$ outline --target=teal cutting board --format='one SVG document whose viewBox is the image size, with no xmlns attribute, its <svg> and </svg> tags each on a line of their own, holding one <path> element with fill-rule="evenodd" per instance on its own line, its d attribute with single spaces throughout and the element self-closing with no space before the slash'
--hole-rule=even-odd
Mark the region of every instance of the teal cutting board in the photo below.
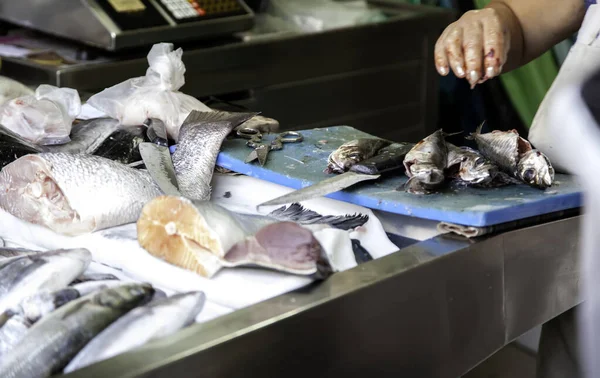
<svg viewBox="0 0 600 378">
<path fill-rule="evenodd" d="M 379 210 L 433 220 L 479 227 L 488 226 L 577 207 L 581 207 L 581 188 L 572 176 L 565 175 L 556 175 L 557 185 L 544 191 L 532 188 L 525 185 L 517 185 L 491 189 L 466 188 L 456 189 L 447 188 L 436 194 L 421 196 L 397 191 L 408 179 L 400 171 L 390 176 L 386 176 L 376 181 L 367 181 L 340 192 L 332 193 L 328 197 Z M 271 152 L 264 167 L 260 167 L 257 163 L 245 164 L 244 160 L 251 150 L 242 139 L 233 138 L 225 141 L 217 161 L 217 165 L 243 174 L 296 189 L 311 185 L 333 176 L 323 173 L 329 154 L 342 144 L 353 139 L 372 136 L 348 126 L 333 127 L 301 131 L 304 137 L 304 142 L 296 144 L 286 144 L 282 150 Z"/>
</svg>

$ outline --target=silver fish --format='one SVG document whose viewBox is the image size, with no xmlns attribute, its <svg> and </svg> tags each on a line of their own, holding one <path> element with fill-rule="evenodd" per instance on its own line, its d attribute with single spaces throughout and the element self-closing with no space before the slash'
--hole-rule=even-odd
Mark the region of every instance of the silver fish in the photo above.
<svg viewBox="0 0 600 378">
<path fill-rule="evenodd" d="M 63 373 L 69 373 L 73 371 L 139 347 L 152 340 L 168 336 L 183 328 L 193 324 L 196 317 L 204 307 L 205 297 L 204 292 L 189 292 L 154 301 L 144 306 L 136 308 L 117 320 L 99 334 L 79 352 L 75 358 L 66 366 Z"/>
<path fill-rule="evenodd" d="M 18 314 L 11 313 L 5 323 L 0 327 L 0 360 L 18 344 L 25 336 L 33 324 L 22 316 Z"/>
<path fill-rule="evenodd" d="M 41 290 L 57 290 L 66 286 L 86 269 L 91 261 L 91 253 L 85 249 L 73 249 L 71 250 L 59 250 L 12 258 L 0 261 L 0 313 L 16 307 L 26 298 L 33 295 Z"/>
<path fill-rule="evenodd" d="M 140 171 L 102 157 L 80 154 L 54 153 L 43 153 L 36 155 L 27 155 L 6 166 L 0 173 L 0 207 L 15 216 L 26 221 L 44 226 L 56 232 L 68 235 L 77 235 L 136 221 L 144 203 L 162 194 L 147 172 Z"/>
<path fill-rule="evenodd" d="M 49 146 L 45 147 L 47 152 L 60 152 L 82 154 L 92 154 L 115 132 L 121 127 L 119 120 L 108 118 L 96 118 L 83 121 L 73 125 L 70 136 L 71 142 L 61 145 Z"/>
<path fill-rule="evenodd" d="M 389 146 L 392 142 L 377 138 L 362 138 L 350 141 L 343 144 L 330 154 L 328 158 L 328 164 L 323 173 L 331 174 L 329 173 L 343 173 L 349 170 L 354 165 L 374 156 L 383 148 Z"/>
<path fill-rule="evenodd" d="M 192 199 L 201 200 L 210 200 L 211 189 L 210 185 L 217 157 L 223 141 L 232 130 L 254 116 L 256 113 L 232 113 L 216 111 L 212 112 L 206 112 L 192 111 L 181 126 L 177 148 L 172 158 L 180 190 L 183 195 Z"/>
<path fill-rule="evenodd" d="M 521 180 L 531 186 L 543 189 L 550 187 L 554 179 L 554 170 L 548 158 L 540 152 L 534 149 L 529 142 L 520 136 L 516 130 L 504 131 L 495 130 L 490 133 L 481 134 L 483 124 L 477 128 L 476 132 L 466 138 L 475 140 L 481 153 L 495 163 L 505 172 Z"/>
<path fill-rule="evenodd" d="M 404 160 L 405 172 L 409 179 L 405 186 L 405 190 L 410 193 L 417 194 L 427 194 L 443 183 L 445 179 L 444 171 L 447 165 L 447 158 L 448 152 L 445 140 L 446 134 L 440 129 L 419 142 L 409 151 Z"/>
<path fill-rule="evenodd" d="M 486 159 L 483 155 L 476 151 L 467 147 L 457 147 L 447 142 L 448 153 L 447 166 L 448 173 L 465 185 L 485 186 L 492 182 L 497 173 L 498 169 L 490 160 Z"/>
<path fill-rule="evenodd" d="M 170 263 L 195 272 L 206 277 L 211 277 L 225 265 L 232 266 L 241 259 L 224 260 L 225 254 L 237 245 L 253 238 L 263 227 L 281 223 L 280 219 L 275 219 L 263 216 L 236 214 L 210 201 L 191 201 L 183 197 L 163 196 L 149 202 L 144 208 L 137 224 L 139 244 L 150 253 Z M 291 226 L 272 227 L 267 234 L 275 244 L 280 243 L 280 247 L 269 252 L 278 253 L 280 260 L 287 258 L 290 265 L 299 265 L 293 273 L 310 275 L 318 272 L 321 249 L 317 242 L 311 246 L 312 255 L 307 256 L 304 245 L 284 242 L 298 233 L 303 234 L 305 228 L 293 222 Z M 303 260 L 306 256 L 310 268 L 306 269 Z M 253 247 L 248 243 L 247 248 Z"/>
<path fill-rule="evenodd" d="M 31 323 L 33 324 L 48 314 L 67 303 L 80 297 L 81 295 L 77 290 L 71 287 L 67 287 L 54 291 L 45 290 L 37 293 L 23 300 L 16 311 Z"/>
<path fill-rule="evenodd" d="M 42 378 L 61 371 L 78 352 L 99 333 L 121 316 L 137 306 L 149 300 L 153 292 L 152 286 L 143 284 L 132 284 L 104 290 L 73 301 L 48 315 L 31 327 L 25 336 L 0 362 L 0 376 L 4 378 Z"/>
</svg>

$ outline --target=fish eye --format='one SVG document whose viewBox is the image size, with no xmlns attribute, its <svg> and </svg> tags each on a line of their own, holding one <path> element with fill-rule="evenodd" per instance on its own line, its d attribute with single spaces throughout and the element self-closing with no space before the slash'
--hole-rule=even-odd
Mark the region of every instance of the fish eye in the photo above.
<svg viewBox="0 0 600 378">
<path fill-rule="evenodd" d="M 482 157 L 478 157 L 475 161 L 476 165 L 481 165 L 485 163 L 485 159 Z"/>
<path fill-rule="evenodd" d="M 530 168 L 530 169 L 525 170 L 525 171 L 523 174 L 523 179 L 526 181 L 530 182 L 534 180 L 535 176 L 535 170 Z"/>
</svg>

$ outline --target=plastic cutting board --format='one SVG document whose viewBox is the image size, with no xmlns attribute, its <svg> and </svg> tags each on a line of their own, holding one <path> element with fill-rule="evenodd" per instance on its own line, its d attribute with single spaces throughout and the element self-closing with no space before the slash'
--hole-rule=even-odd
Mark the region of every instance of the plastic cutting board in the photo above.
<svg viewBox="0 0 600 378">
<path fill-rule="evenodd" d="M 395 190 L 407 181 L 402 170 L 390 176 L 385 176 L 375 181 L 366 181 L 343 191 L 332 193 L 328 197 L 379 210 L 433 220 L 478 227 L 489 226 L 568 209 L 580 207 L 582 202 L 580 186 L 571 175 L 556 175 L 557 185 L 544 191 L 522 185 L 517 185 L 491 189 L 462 188 L 458 189 L 444 189 L 440 193 L 423 196 L 414 195 Z M 348 126 L 333 127 L 300 131 L 305 138 L 302 143 L 284 145 L 283 150 L 271 152 L 264 167 L 260 167 L 257 163 L 245 164 L 244 160 L 251 150 L 243 139 L 234 138 L 226 140 L 217 161 L 217 165 L 243 174 L 296 189 L 311 185 L 332 176 L 323 173 L 329 154 L 342 144 L 353 139 L 372 136 Z"/>
</svg>

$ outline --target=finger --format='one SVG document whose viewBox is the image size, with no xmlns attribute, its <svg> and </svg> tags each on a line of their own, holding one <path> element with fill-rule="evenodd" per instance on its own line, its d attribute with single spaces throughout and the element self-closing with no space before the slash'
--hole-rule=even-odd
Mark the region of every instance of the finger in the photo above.
<svg viewBox="0 0 600 378">
<path fill-rule="evenodd" d="M 461 27 L 457 27 L 448 33 L 445 44 L 445 50 L 449 65 L 454 72 L 457 77 L 461 78 L 465 78 L 465 68 L 463 50 L 462 44 L 463 34 L 463 30 Z"/>
<path fill-rule="evenodd" d="M 452 28 L 451 24 L 442 34 L 438 39 L 435 45 L 434 52 L 434 59 L 435 65 L 437 70 L 440 75 L 445 76 L 449 73 L 449 69 L 448 62 L 445 49 L 445 44 L 446 36 L 448 32 L 447 31 Z"/>
<path fill-rule="evenodd" d="M 483 64 L 483 28 L 480 22 L 474 22 L 464 29 L 463 42 L 463 49 L 465 58 L 466 72 L 467 79 L 473 88 L 483 76 L 482 70 Z"/>
<path fill-rule="evenodd" d="M 483 37 L 484 65 L 486 70 L 485 75 L 487 80 L 500 74 L 508 53 L 507 44 L 508 33 L 504 31 L 502 26 L 497 18 L 491 18 L 483 22 Z"/>
</svg>

